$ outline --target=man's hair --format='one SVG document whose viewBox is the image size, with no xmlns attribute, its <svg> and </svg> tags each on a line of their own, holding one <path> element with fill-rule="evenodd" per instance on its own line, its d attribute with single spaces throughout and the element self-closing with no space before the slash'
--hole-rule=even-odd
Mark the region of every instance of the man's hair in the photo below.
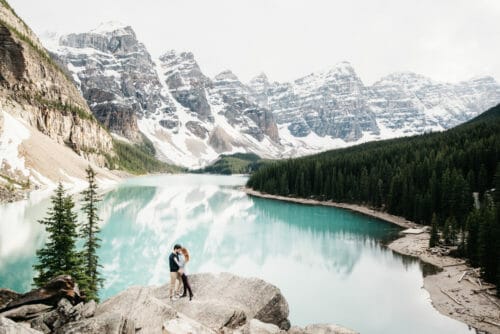
<svg viewBox="0 0 500 334">
<path fill-rule="evenodd" d="M 180 249 L 183 247 L 179 244 L 175 244 L 174 246 L 174 250 Z"/>
</svg>

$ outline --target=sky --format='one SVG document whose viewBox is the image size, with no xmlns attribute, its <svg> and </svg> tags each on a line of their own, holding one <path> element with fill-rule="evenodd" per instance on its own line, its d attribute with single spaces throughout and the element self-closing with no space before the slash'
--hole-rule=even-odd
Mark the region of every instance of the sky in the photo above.
<svg viewBox="0 0 500 334">
<path fill-rule="evenodd" d="M 313 72 L 331 68 L 338 62 L 349 61 L 365 84 L 371 84 L 387 74 L 398 71 L 412 71 L 440 81 L 455 82 L 483 75 L 490 75 L 500 82 L 500 0 L 237 0 L 78 0 L 9 0 L 15 10 L 37 34 L 49 31 L 63 34 L 88 31 L 107 21 L 118 21 L 132 26 L 138 36 L 155 58 L 169 49 L 193 52 L 203 71 L 210 77 L 228 68 L 245 82 L 263 71 L 273 81 L 290 81 Z"/>
</svg>

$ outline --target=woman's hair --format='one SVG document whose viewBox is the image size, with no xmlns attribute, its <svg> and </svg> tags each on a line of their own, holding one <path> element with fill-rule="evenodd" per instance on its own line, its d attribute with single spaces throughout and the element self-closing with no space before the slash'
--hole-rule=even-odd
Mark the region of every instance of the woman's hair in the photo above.
<svg viewBox="0 0 500 334">
<path fill-rule="evenodd" d="M 185 258 L 185 261 L 188 262 L 190 258 L 190 256 L 188 251 L 184 246 L 183 248 L 182 246 L 181 251 Z"/>
</svg>

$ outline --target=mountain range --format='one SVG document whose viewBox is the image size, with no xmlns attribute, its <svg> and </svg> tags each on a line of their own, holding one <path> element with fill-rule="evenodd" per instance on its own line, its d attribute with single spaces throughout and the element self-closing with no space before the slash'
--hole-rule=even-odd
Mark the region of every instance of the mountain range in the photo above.
<svg viewBox="0 0 500 334">
<path fill-rule="evenodd" d="M 39 38 L 5 1 L 0 1 L 0 199 L 16 200 L 27 190 L 63 182 L 71 184 L 80 184 L 89 163 L 95 168 L 103 182 L 118 180 L 117 174 L 109 170 L 123 169 L 133 173 L 178 170 L 154 159 L 193 169 L 206 167 L 223 155 L 228 161 L 232 156 L 270 159 L 295 157 L 368 141 L 443 130 L 467 121 L 500 101 L 500 85 L 491 77 L 481 77 L 454 84 L 438 82 L 411 72 L 390 74 L 371 85 L 365 85 L 348 62 L 342 62 L 325 71 L 316 72 L 291 82 L 274 82 L 261 73 L 249 82 L 243 82 L 229 69 L 212 77 L 205 74 L 192 53 L 170 50 L 155 59 L 138 39 L 131 26 L 108 22 L 89 32 L 64 35 L 47 34 Z"/>
<path fill-rule="evenodd" d="M 265 158 L 279 158 L 294 157 L 372 140 L 411 135 L 447 129 L 469 120 L 500 101 L 500 85 L 491 77 L 480 77 L 454 84 L 438 82 L 424 76 L 410 72 L 393 73 L 370 85 L 365 85 L 349 62 L 342 62 L 325 71 L 316 72 L 291 82 L 271 82 L 264 73 L 244 84 L 232 71 L 227 70 L 211 78 L 204 74 L 192 53 L 169 50 L 155 60 L 130 26 L 110 22 L 88 32 L 57 36 L 50 34 L 42 38 L 48 50 L 73 79 L 97 119 L 108 128 L 115 137 L 135 143 L 140 142 L 144 136 L 154 144 L 158 159 L 190 168 L 202 167 L 217 159 L 218 155 L 240 152 L 251 152 Z"/>
</svg>

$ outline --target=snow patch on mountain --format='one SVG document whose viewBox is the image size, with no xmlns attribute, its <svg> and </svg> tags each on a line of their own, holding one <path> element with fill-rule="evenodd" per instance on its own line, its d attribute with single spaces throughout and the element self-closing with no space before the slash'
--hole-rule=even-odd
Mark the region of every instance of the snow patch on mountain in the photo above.
<svg viewBox="0 0 500 334">
<path fill-rule="evenodd" d="M 0 138 L 0 170 L 7 170 L 13 173 L 21 173 L 25 176 L 29 176 L 29 171 L 26 167 L 24 157 L 20 155 L 19 149 L 22 142 L 30 137 L 30 131 L 23 124 L 8 113 L 2 110 L 0 110 L 2 114 L 3 123 L 0 127 L 2 131 Z"/>
</svg>

